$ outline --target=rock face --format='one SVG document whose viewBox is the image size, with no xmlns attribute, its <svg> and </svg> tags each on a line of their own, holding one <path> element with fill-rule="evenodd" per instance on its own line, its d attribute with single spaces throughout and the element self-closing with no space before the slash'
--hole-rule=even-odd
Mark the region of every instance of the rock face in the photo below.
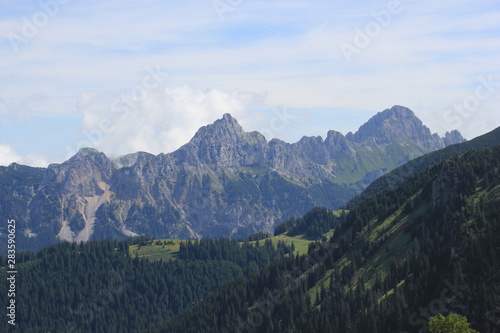
<svg viewBox="0 0 500 333">
<path fill-rule="evenodd" d="M 418 119 L 410 109 L 400 106 L 395 106 L 390 109 L 380 112 L 361 127 L 355 134 L 350 133 L 346 136 L 351 142 L 368 144 L 369 142 L 382 145 L 397 141 L 403 142 L 408 140 L 420 146 L 429 150 L 435 150 L 443 148 L 449 144 L 460 143 L 465 141 L 459 132 L 455 130 L 450 133 L 446 133 L 444 139 L 435 134 L 431 134 L 430 130 Z"/>
<path fill-rule="evenodd" d="M 5 211 L 5 216 L 16 214 L 20 228 L 27 236 L 20 242 L 24 248 L 32 249 L 61 240 L 76 241 L 105 238 L 123 238 L 128 236 L 143 235 L 166 238 L 187 238 L 228 236 L 241 237 L 257 231 L 270 230 L 278 223 L 294 215 L 300 215 L 317 205 L 336 209 L 378 177 L 411 159 L 447 145 L 465 141 L 457 130 L 449 133 L 443 138 L 431 133 L 409 109 L 397 105 L 374 116 L 354 134 L 343 135 L 335 131 L 329 131 L 325 140 L 321 137 L 305 137 L 293 144 L 274 139 L 268 142 L 259 132 L 245 132 L 233 117 L 227 114 L 212 124 L 200 128 L 191 141 L 172 153 L 155 156 L 147 153 L 130 154 L 112 161 L 102 153 L 90 148 L 83 149 L 66 162 L 43 170 L 15 165 L 0 169 L 0 189 L 5 192 L 4 203 L 13 202 Z M 12 180 L 21 177 L 23 182 Z"/>
<path fill-rule="evenodd" d="M 103 154 L 92 148 L 83 148 L 78 153 L 63 164 L 48 168 L 41 183 L 41 188 L 53 186 L 57 183 L 57 189 L 59 193 L 66 195 L 72 194 L 80 196 L 92 196 L 103 192 L 100 185 L 100 182 L 109 183 L 113 173 L 117 167 Z"/>
</svg>

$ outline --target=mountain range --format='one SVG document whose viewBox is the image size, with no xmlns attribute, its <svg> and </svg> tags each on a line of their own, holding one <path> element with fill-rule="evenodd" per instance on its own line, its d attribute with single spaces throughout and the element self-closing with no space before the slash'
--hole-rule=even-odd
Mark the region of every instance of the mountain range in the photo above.
<svg viewBox="0 0 500 333">
<path fill-rule="evenodd" d="M 154 239 L 150 237 L 53 244 L 36 252 L 20 252 L 16 257 L 17 280 L 16 301 L 17 321 L 11 332 L 146 332 L 150 333 L 179 332 L 317 332 L 374 333 L 433 332 L 429 324 L 436 315 L 444 315 L 450 329 L 442 332 L 471 332 L 500 332 L 500 260 L 500 127 L 468 142 L 455 144 L 413 160 L 383 176 L 354 200 L 335 212 L 318 206 L 301 217 L 289 219 L 276 227 L 273 235 L 257 233 L 240 240 L 226 238 L 193 240 Z M 12 279 L 7 269 L 0 269 L 0 280 Z M 7 294 L 11 284 L 3 283 L 0 287 L 0 294 Z M 0 298 L 0 305 L 8 309 L 8 297 Z M 1 266 L 7 266 L 7 256 L 0 255 Z M 18 167 L 27 176 L 30 169 Z M 17 177 L 16 182 L 26 181 L 27 177 Z"/>
<path fill-rule="evenodd" d="M 410 160 L 435 150 L 465 141 L 458 131 L 447 132 L 444 138 L 432 133 L 407 107 L 395 106 L 375 115 L 354 133 L 342 134 L 331 129 L 325 137 L 305 137 L 293 144 L 276 139 L 268 141 L 259 132 L 246 132 L 229 113 L 212 124 L 202 127 L 188 143 L 172 153 L 155 155 L 140 152 L 113 159 L 92 148 L 84 148 L 64 163 L 51 165 L 47 168 L 35 168 L 15 164 L 0 168 L 0 215 L 16 218 L 19 233 L 18 237 L 21 249 L 35 249 L 63 240 L 77 242 L 93 239 L 118 238 L 141 235 L 163 238 L 242 237 L 263 230 L 272 231 L 277 224 L 293 216 L 300 216 L 316 206 L 337 209 L 379 177 Z M 0 229 L 1 237 L 5 237 L 7 231 Z"/>
</svg>

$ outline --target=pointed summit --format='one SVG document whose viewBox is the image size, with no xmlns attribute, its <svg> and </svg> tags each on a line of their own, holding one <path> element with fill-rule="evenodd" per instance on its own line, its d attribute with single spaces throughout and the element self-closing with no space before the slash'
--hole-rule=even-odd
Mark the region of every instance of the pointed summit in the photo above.
<svg viewBox="0 0 500 333">
<path fill-rule="evenodd" d="M 223 121 L 229 123 L 235 123 L 239 125 L 236 119 L 229 113 L 226 113 L 222 115 L 224 116 L 218 121 Z"/>
<path fill-rule="evenodd" d="M 97 156 L 101 154 L 99 151 L 93 148 L 87 147 L 83 148 L 80 148 L 80 149 L 77 154 L 76 154 L 69 160 L 77 160 L 85 157 L 92 156 Z"/>
<path fill-rule="evenodd" d="M 194 136 L 193 140 L 200 139 L 204 139 L 208 137 L 213 137 L 221 140 L 225 138 L 232 140 L 240 137 L 244 134 L 244 130 L 235 118 L 228 113 L 225 113 L 222 118 L 217 120 L 212 124 L 205 126 L 201 127 Z"/>
<path fill-rule="evenodd" d="M 254 163 L 264 159 L 264 152 L 267 142 L 264 136 L 257 132 L 246 133 L 237 120 L 228 113 L 225 113 L 222 118 L 217 120 L 212 124 L 200 128 L 190 142 L 182 147 L 174 153 L 176 157 L 185 162 L 192 165 L 198 165 L 202 163 L 227 166 L 236 166 Z"/>
<path fill-rule="evenodd" d="M 462 142 L 465 141 L 457 130 L 452 134 L 448 135 L 446 139 L 440 137 L 436 134 L 432 134 L 428 127 L 425 126 L 419 118 L 417 118 L 413 111 L 408 108 L 401 106 L 394 106 L 391 108 L 378 113 L 361 126 L 355 134 L 349 133 L 347 139 L 356 143 L 371 143 L 384 145 L 396 141 L 404 142 L 409 141 L 414 143 L 429 150 L 434 150 L 442 148 L 449 144 Z"/>
<path fill-rule="evenodd" d="M 54 165 L 48 169 L 41 183 L 41 188 L 56 183 L 62 194 L 77 194 L 81 196 L 90 197 L 102 194 L 101 183 L 109 183 L 112 175 L 116 167 L 108 158 L 104 153 L 92 148 L 81 148 L 78 153 L 65 162 L 61 164 Z"/>
<path fill-rule="evenodd" d="M 399 106 L 395 106 L 378 113 L 372 117 L 364 124 L 363 124 L 355 134 L 349 133 L 347 138 L 351 141 L 359 143 L 370 139 L 371 138 L 375 138 L 375 140 L 384 138 L 385 139 L 389 136 L 393 136 L 397 132 L 400 134 L 409 134 L 413 129 L 425 127 L 428 130 L 409 108 Z M 429 135 L 431 135 L 429 130 Z"/>
<path fill-rule="evenodd" d="M 444 142 L 446 146 L 453 144 L 465 142 L 466 140 L 462 137 L 461 133 L 457 130 L 453 130 L 450 132 L 446 132 L 444 138 Z"/>
</svg>

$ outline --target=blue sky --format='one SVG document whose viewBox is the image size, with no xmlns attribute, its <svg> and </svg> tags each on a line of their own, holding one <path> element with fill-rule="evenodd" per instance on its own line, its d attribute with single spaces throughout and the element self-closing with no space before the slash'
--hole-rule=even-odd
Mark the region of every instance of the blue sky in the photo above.
<svg viewBox="0 0 500 333">
<path fill-rule="evenodd" d="M 156 153 L 173 151 L 191 138 L 197 129 L 230 111 L 247 131 L 259 130 L 269 138 L 277 137 L 292 143 L 304 135 L 325 135 L 330 128 L 345 133 L 354 130 L 376 113 L 397 104 L 411 108 L 433 132 L 441 133 L 458 128 L 468 140 L 500 125 L 500 5 L 499 1 L 427 0 L 375 1 L 202 0 L 170 1 L 76 1 L 66 0 L 0 1 L 0 166 L 15 162 L 39 166 L 63 161 L 83 146 L 91 146 L 111 156 L 115 156 L 140 150 Z"/>
</svg>

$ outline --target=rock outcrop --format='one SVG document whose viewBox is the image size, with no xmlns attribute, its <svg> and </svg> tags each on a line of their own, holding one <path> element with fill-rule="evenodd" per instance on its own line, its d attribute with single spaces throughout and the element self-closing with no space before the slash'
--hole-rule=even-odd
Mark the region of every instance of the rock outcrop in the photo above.
<svg viewBox="0 0 500 333">
<path fill-rule="evenodd" d="M 18 214 L 19 228 L 25 231 L 24 248 L 35 248 L 61 240 L 76 241 L 104 238 L 121 238 L 137 235 L 146 235 L 160 238 L 239 237 L 261 230 L 271 231 L 276 224 L 294 215 L 302 215 L 316 205 L 336 209 L 378 177 L 411 159 L 447 145 L 464 141 L 459 132 L 453 131 L 442 138 L 433 133 L 407 108 L 396 106 L 374 116 L 355 133 L 344 134 L 331 130 L 326 137 L 305 137 L 293 144 L 274 139 L 268 142 L 259 132 L 246 132 L 229 113 L 212 124 L 202 127 L 188 143 L 172 153 L 155 156 L 144 152 L 130 154 L 112 161 L 105 154 L 89 148 L 83 149 L 66 162 L 43 169 L 37 169 L 13 165 L 0 171 L 0 180 L 4 191 L 11 193 L 2 200 L 13 200 L 12 210 Z M 26 177 L 31 173 L 37 176 L 25 180 L 25 184 L 13 181 L 13 177 Z"/>
</svg>

